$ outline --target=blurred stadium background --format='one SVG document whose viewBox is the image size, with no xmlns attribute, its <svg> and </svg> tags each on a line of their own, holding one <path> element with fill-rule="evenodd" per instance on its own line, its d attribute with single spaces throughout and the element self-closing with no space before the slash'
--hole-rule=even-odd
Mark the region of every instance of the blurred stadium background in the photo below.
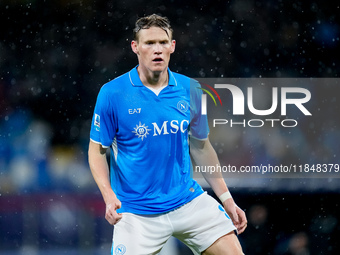
<svg viewBox="0 0 340 255">
<path fill-rule="evenodd" d="M 340 5 L 337 1 L 267 1 L 242 0 L 226 1 L 157 1 L 21 0 L 0 0 L 0 43 L 0 254 L 16 255 L 89 254 L 109 254 L 113 230 L 104 219 L 104 205 L 86 162 L 90 123 L 97 93 L 103 84 L 135 66 L 138 61 L 129 48 L 135 18 L 156 12 L 166 16 L 171 20 L 177 45 L 170 64 L 172 70 L 193 77 L 269 77 L 274 78 L 293 77 L 304 78 L 309 77 L 338 78 L 340 71 L 339 61 Z M 340 186 L 337 178 L 273 178 L 233 178 L 226 180 L 237 203 L 246 210 L 249 222 L 248 230 L 239 237 L 247 254 L 290 254 L 294 255 L 323 254 L 340 254 L 339 192 Z M 273 130 L 275 140 L 261 138 L 265 135 L 238 128 L 229 129 L 228 140 L 223 132 L 212 133 L 212 141 L 223 164 L 249 165 L 261 162 L 283 164 L 293 158 L 295 163 L 339 163 L 340 148 L 339 109 L 339 86 L 326 89 L 319 87 L 312 92 L 325 99 L 312 104 L 312 112 L 317 112 L 322 108 L 324 114 L 317 119 L 322 125 L 309 122 L 298 127 L 291 138 L 279 128 Z M 190 254 L 186 248 L 173 240 L 165 254 Z M 293 146 L 297 147 L 293 151 L 287 146 Z"/>
</svg>

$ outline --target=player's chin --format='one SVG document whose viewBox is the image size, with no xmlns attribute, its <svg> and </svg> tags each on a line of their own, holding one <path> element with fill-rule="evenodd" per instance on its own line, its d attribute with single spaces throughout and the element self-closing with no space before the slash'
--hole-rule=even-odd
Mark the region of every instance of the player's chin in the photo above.
<svg viewBox="0 0 340 255">
<path fill-rule="evenodd" d="M 168 67 L 164 65 L 155 65 L 154 67 L 153 65 L 152 71 L 155 72 L 162 72 Z"/>
<path fill-rule="evenodd" d="M 156 67 L 154 68 L 158 67 L 162 67 L 167 66 L 168 62 L 169 61 L 163 60 L 159 61 L 152 61 L 152 66 Z"/>
</svg>

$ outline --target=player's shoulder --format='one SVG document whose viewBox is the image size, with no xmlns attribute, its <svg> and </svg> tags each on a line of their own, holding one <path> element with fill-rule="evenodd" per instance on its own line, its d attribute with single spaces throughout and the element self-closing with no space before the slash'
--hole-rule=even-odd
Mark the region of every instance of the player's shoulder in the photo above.
<svg viewBox="0 0 340 255">
<path fill-rule="evenodd" d="M 177 83 L 179 83 L 184 87 L 188 88 L 189 89 L 195 87 L 200 87 L 200 85 L 198 81 L 197 80 L 182 74 L 175 72 L 171 71 L 171 76 L 172 74 Z"/>
<path fill-rule="evenodd" d="M 189 82 L 191 78 L 185 75 L 172 71 L 170 71 L 170 75 L 172 75 L 174 79 L 178 82 Z"/>
</svg>

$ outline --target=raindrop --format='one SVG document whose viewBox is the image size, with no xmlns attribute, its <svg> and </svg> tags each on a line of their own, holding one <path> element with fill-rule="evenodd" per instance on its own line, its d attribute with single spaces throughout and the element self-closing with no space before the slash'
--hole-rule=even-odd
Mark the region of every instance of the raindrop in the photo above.
<svg viewBox="0 0 340 255">
<path fill-rule="evenodd" d="M 242 41 L 240 44 L 240 45 L 242 48 L 246 48 L 247 46 L 247 42 L 246 41 Z"/>
</svg>

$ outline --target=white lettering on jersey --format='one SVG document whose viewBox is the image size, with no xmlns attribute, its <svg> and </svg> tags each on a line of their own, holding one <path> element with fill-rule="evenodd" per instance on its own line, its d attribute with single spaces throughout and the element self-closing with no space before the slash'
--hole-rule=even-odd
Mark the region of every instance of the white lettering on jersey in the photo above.
<svg viewBox="0 0 340 255">
<path fill-rule="evenodd" d="M 162 126 L 160 129 L 157 124 L 157 122 L 156 124 L 155 122 L 151 124 L 154 126 L 154 134 L 153 136 L 161 135 L 162 134 L 162 130 L 164 130 L 163 134 L 165 135 L 170 133 L 167 132 L 167 125 L 168 121 L 164 121 Z"/>
<path fill-rule="evenodd" d="M 170 132 L 174 134 L 178 132 L 179 130 L 183 133 L 184 133 L 188 130 L 187 129 L 189 122 L 188 120 L 182 120 L 179 124 L 179 121 L 177 120 L 174 120 L 170 121 Z M 154 127 L 154 132 L 153 136 L 161 135 L 165 135 L 169 134 L 168 129 L 168 121 L 164 121 L 160 129 L 156 122 L 151 123 Z"/>
<path fill-rule="evenodd" d="M 186 123 L 188 126 L 189 122 L 188 120 L 183 120 L 180 125 L 181 131 L 183 134 L 187 129 L 187 125 L 185 128 L 184 124 Z"/>
<path fill-rule="evenodd" d="M 179 129 L 178 125 L 178 121 L 176 120 L 172 120 L 170 123 L 171 128 L 170 132 L 175 134 L 176 133 L 177 133 Z"/>
<path fill-rule="evenodd" d="M 139 113 L 137 114 L 141 113 L 141 108 L 136 108 L 132 109 L 128 109 L 129 114 L 132 114 Z"/>
</svg>

